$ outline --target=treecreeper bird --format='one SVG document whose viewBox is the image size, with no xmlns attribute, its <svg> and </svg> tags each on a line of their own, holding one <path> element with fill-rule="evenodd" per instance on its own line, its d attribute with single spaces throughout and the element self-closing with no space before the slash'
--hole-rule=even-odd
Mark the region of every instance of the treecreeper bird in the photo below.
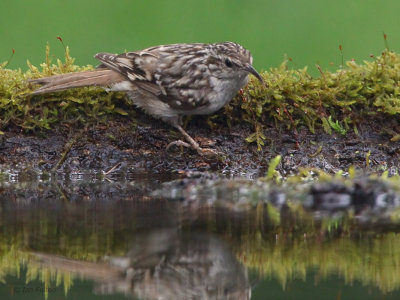
<svg viewBox="0 0 400 300">
<path fill-rule="evenodd" d="M 216 153 L 211 149 L 201 148 L 197 142 L 182 128 L 181 123 L 182 116 L 191 115 L 211 114 L 221 108 L 231 100 L 241 88 L 247 84 L 249 73 L 254 75 L 259 81 L 263 82 L 262 76 L 252 67 L 252 56 L 250 52 L 239 44 L 231 42 L 208 44 L 195 43 L 191 44 L 176 44 L 156 46 L 139 51 L 123 53 L 118 55 L 106 53 L 99 53 L 94 56 L 102 63 L 95 70 L 90 71 L 70 73 L 31 80 L 32 83 L 43 85 L 32 93 L 39 94 L 61 91 L 72 88 L 88 86 L 101 86 L 113 91 L 124 91 L 133 103 L 154 117 L 159 118 L 178 129 L 188 142 L 179 140 L 168 144 L 167 149 L 173 145 L 191 147 L 201 154 Z"/>
</svg>

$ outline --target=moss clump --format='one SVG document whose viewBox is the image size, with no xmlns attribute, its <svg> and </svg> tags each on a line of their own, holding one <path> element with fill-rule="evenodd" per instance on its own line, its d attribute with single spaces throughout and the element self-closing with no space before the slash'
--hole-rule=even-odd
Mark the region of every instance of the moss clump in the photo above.
<svg viewBox="0 0 400 300">
<path fill-rule="evenodd" d="M 351 128 L 357 129 L 357 125 L 364 121 L 367 115 L 370 121 L 379 114 L 392 115 L 400 115 L 400 55 L 385 49 L 381 55 L 370 62 L 365 60 L 361 65 L 353 61 L 346 62 L 346 67 L 335 72 L 325 72 L 318 66 L 321 76 L 315 79 L 307 72 L 307 68 L 296 70 L 288 69 L 288 60 L 284 61 L 278 68 L 271 68 L 269 72 L 264 72 L 262 75 L 265 81 L 265 87 L 256 80 L 251 80 L 247 88 L 226 107 L 225 112 L 230 120 L 244 120 L 252 124 L 255 129 L 255 133 L 247 138 L 248 142 L 257 142 L 260 148 L 263 144 L 262 128 L 273 119 L 277 127 L 296 128 L 302 125 L 306 125 L 313 134 L 317 128 L 322 128 L 329 134 L 334 131 L 344 135 Z"/>
<path fill-rule="evenodd" d="M 370 62 L 366 61 L 361 64 L 351 61 L 347 62 L 345 67 L 335 72 L 322 71 L 318 65 L 321 76 L 315 79 L 307 72 L 307 68 L 292 70 L 288 68 L 288 59 L 277 68 L 273 68 L 262 74 L 265 81 L 265 86 L 252 79 L 249 84 L 224 110 L 229 122 L 246 121 L 254 126 L 254 133 L 247 138 L 247 142 L 256 142 L 260 150 L 266 138 L 263 133 L 263 128 L 273 120 L 277 127 L 294 129 L 306 125 L 313 134 L 319 127 L 329 134 L 335 132 L 344 135 L 351 129 L 357 131 L 357 126 L 366 120 L 370 122 L 379 117 L 400 114 L 400 55 L 385 49 L 381 55 Z M 48 94 L 32 96 L 30 94 L 34 88 L 28 83 L 28 79 L 70 72 L 90 70 L 92 66 L 76 66 L 66 47 L 64 63 L 58 59 L 54 65 L 51 60 L 50 51 L 47 45 L 46 52 L 46 61 L 37 68 L 28 62 L 29 70 L 25 72 L 6 69 L 4 62 L 0 67 L 0 131 L 11 124 L 13 124 L 25 129 L 48 128 L 64 121 L 83 122 L 98 121 L 117 114 L 127 115 L 121 100 L 124 96 L 119 93 L 108 93 L 99 88 L 83 88 Z"/>
<path fill-rule="evenodd" d="M 27 81 L 30 79 L 44 77 L 64 73 L 90 70 L 94 68 L 90 65 L 84 66 L 80 66 L 74 65 L 74 58 L 71 57 L 68 46 L 66 49 L 64 63 L 59 58 L 54 65 L 52 62 L 49 45 L 46 48 L 46 61 L 40 65 L 40 68 L 33 65 L 28 61 L 29 70 L 25 72 L 18 70 L 5 69 L 6 63 L 0 64 L 0 129 L 3 129 L 12 124 L 25 129 L 50 129 L 50 127 L 64 121 L 81 121 L 96 120 L 101 116 L 117 113 L 126 115 L 127 113 L 114 105 L 114 99 L 121 99 L 123 95 L 116 93 L 106 93 L 103 89 L 94 87 L 70 90 L 59 93 L 53 93 L 35 96 L 29 94 L 36 88 Z"/>
</svg>

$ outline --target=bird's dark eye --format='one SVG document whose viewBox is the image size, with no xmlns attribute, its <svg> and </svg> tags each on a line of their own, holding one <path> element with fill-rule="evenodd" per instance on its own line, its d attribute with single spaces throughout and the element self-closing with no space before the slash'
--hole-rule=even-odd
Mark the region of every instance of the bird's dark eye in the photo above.
<svg viewBox="0 0 400 300">
<path fill-rule="evenodd" d="M 225 61 L 225 65 L 230 68 L 232 67 L 232 63 L 230 59 L 228 58 L 226 58 Z"/>
</svg>

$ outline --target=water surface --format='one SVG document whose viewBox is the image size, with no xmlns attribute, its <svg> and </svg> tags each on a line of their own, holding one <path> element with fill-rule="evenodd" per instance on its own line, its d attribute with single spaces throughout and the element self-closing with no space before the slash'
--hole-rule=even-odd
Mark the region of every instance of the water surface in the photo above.
<svg viewBox="0 0 400 300">
<path fill-rule="evenodd" d="M 397 215 L 398 193 L 371 180 L 361 190 L 337 184 L 329 189 L 327 184 L 311 188 L 300 185 L 284 188 L 257 181 L 195 178 L 179 179 L 180 175 L 146 174 L 127 176 L 118 180 L 96 178 L 91 175 L 74 176 L 22 181 L 16 180 L 2 182 L 0 186 L 0 299 L 269 299 L 375 299 L 395 299 L 399 297 L 400 242 Z M 366 188 L 374 186 L 361 201 L 359 197 Z"/>
</svg>

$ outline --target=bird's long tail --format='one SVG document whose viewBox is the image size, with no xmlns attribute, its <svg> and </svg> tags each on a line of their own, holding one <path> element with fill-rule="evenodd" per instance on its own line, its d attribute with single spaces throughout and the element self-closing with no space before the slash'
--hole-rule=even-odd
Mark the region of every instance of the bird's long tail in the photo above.
<svg viewBox="0 0 400 300">
<path fill-rule="evenodd" d="M 91 86 L 110 86 L 115 83 L 121 82 L 124 78 L 118 73 L 109 69 L 102 68 L 91 71 L 77 72 L 58 75 L 36 79 L 28 81 L 33 84 L 43 85 L 32 93 L 33 95 L 54 92 L 60 91 L 73 88 Z"/>
</svg>

